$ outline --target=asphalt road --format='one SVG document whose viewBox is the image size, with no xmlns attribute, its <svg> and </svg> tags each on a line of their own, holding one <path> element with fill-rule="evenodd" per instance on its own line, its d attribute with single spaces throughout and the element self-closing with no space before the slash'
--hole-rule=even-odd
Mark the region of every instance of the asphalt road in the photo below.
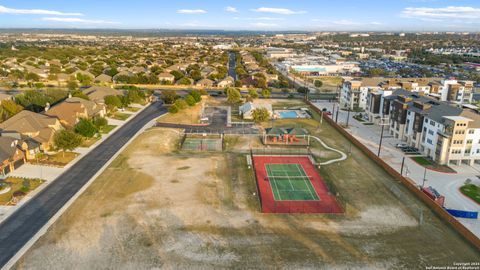
<svg viewBox="0 0 480 270">
<path fill-rule="evenodd" d="M 117 151 L 123 146 L 144 126 L 150 121 L 167 112 L 160 102 L 155 102 L 141 112 L 66 171 L 37 195 L 16 211 L 8 218 L 0 224 L 0 265 L 3 267 L 64 205 L 71 198 L 100 170 L 105 163 L 112 158 Z"/>
</svg>

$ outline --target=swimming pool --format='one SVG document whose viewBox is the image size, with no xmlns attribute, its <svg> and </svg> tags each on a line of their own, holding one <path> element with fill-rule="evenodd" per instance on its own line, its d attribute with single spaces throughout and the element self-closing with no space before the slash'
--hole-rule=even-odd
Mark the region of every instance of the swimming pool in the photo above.
<svg viewBox="0 0 480 270">
<path fill-rule="evenodd" d="M 291 110 L 289 111 L 279 111 L 278 114 L 278 118 L 287 119 L 298 118 L 298 115 L 296 111 Z"/>
</svg>

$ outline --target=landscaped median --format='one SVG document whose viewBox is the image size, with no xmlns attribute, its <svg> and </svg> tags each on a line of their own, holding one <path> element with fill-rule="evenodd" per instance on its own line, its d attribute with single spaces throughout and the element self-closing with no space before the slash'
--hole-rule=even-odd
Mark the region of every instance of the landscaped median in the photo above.
<svg viewBox="0 0 480 270">
<path fill-rule="evenodd" d="M 437 164 L 430 159 L 423 156 L 415 156 L 410 158 L 412 159 L 412 160 L 423 167 L 424 167 L 430 170 L 443 173 L 449 173 L 453 174 L 457 173 L 457 172 L 448 166 L 444 165 L 441 165 Z"/>
<path fill-rule="evenodd" d="M 34 179 L 14 177 L 8 177 L 5 179 L 0 181 L 0 205 L 16 205 L 22 198 L 45 182 L 45 180 L 39 179 Z"/>
<path fill-rule="evenodd" d="M 466 184 L 461 187 L 460 188 L 461 193 L 468 197 L 477 203 L 480 204 L 480 187 L 474 184 Z"/>
</svg>

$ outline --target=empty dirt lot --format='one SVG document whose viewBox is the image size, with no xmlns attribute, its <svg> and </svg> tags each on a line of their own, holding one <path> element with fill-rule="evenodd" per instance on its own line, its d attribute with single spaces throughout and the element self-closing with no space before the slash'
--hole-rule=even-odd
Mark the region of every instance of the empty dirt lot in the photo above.
<svg viewBox="0 0 480 270">
<path fill-rule="evenodd" d="M 219 269 L 230 268 L 295 269 L 304 268 L 329 269 L 425 269 L 426 265 L 451 266 L 453 262 L 474 262 L 480 254 L 461 239 L 426 208 L 355 148 L 346 161 L 322 167 L 321 172 L 340 194 L 347 211 L 345 216 L 311 215 L 275 215 L 258 213 L 259 209 L 252 172 L 246 168 L 245 155 L 233 152 L 213 154 L 188 154 L 177 152 L 179 134 L 176 130 L 152 129 L 139 136 L 65 213 L 16 265 L 16 269 L 150 269 L 154 268 L 177 269 Z M 304 120 L 303 125 L 331 145 L 347 152 L 351 146 L 334 130 L 325 124 L 318 128 L 312 120 Z M 244 149 L 247 142 L 241 139 L 229 141 Z"/>
</svg>

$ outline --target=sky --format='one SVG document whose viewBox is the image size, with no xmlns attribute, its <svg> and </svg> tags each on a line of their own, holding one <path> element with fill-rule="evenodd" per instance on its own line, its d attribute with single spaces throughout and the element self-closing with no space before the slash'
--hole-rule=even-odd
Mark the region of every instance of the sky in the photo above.
<svg viewBox="0 0 480 270">
<path fill-rule="evenodd" d="M 0 28 L 103 28 L 126 29 L 190 29 L 278 31 L 292 30 L 313 31 L 480 31 L 480 0 L 133 0 L 0 0 Z"/>
</svg>

